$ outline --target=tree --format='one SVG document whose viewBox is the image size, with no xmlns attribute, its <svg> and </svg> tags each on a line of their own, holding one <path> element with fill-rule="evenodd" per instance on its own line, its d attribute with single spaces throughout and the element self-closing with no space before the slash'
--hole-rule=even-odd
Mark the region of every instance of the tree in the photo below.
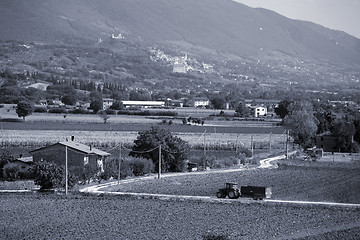
<svg viewBox="0 0 360 240">
<path fill-rule="evenodd" d="M 74 87 L 74 86 L 66 84 L 55 84 L 47 87 L 47 92 L 53 95 L 63 96 L 66 95 L 76 95 L 76 91 Z"/>
<path fill-rule="evenodd" d="M 332 135 L 339 139 L 337 142 L 336 148 L 343 152 L 357 152 L 358 150 L 356 146 L 354 145 L 353 138 L 355 134 L 356 130 L 354 123 L 351 121 L 346 121 L 346 119 L 337 119 L 335 123 L 334 124 L 334 128 L 332 132 Z"/>
<path fill-rule="evenodd" d="M 249 115 L 249 111 L 244 100 L 240 102 L 236 108 L 235 112 L 236 112 L 238 116 L 243 117 L 245 117 Z"/>
<path fill-rule="evenodd" d="M 334 114 L 330 111 L 329 110 L 325 111 L 321 109 L 318 109 L 315 114 L 316 119 L 317 117 L 318 123 L 318 134 L 331 131 L 334 127 L 334 123 L 336 116 L 335 114 Z"/>
<path fill-rule="evenodd" d="M 145 90 L 141 90 L 135 91 L 137 90 L 132 90 L 129 95 L 129 100 L 134 101 L 146 101 L 151 100 L 151 96 L 149 92 Z"/>
<path fill-rule="evenodd" d="M 91 101 L 90 105 L 90 109 L 91 109 L 96 113 L 100 110 L 101 110 L 103 106 L 103 102 L 101 93 L 94 91 L 90 93 L 90 101 Z"/>
<path fill-rule="evenodd" d="M 64 104 L 69 105 L 75 105 L 77 101 L 77 99 L 76 95 L 70 94 L 63 96 L 61 100 Z"/>
<path fill-rule="evenodd" d="M 225 104 L 225 98 L 221 96 L 215 96 L 217 97 L 213 97 L 211 100 L 211 102 L 214 108 L 217 109 L 223 109 Z"/>
<path fill-rule="evenodd" d="M 283 120 L 283 124 L 286 128 L 290 130 L 290 133 L 293 138 L 295 143 L 305 148 L 313 145 L 316 132 L 317 132 L 317 124 L 318 122 L 313 113 L 313 108 L 310 102 L 295 102 L 290 105 L 289 112 L 287 116 Z"/>
<path fill-rule="evenodd" d="M 34 164 L 31 170 L 35 177 L 34 182 L 36 185 L 40 185 L 40 189 L 49 189 L 61 187 L 65 187 L 65 172 L 64 168 L 51 163 L 45 162 L 39 162 Z M 74 187 L 77 181 L 76 177 L 70 173 L 68 175 L 68 184 L 69 188 Z"/>
<path fill-rule="evenodd" d="M 275 108 L 275 112 L 280 118 L 284 119 L 289 112 L 289 107 L 292 102 L 288 100 L 284 100 L 280 101 L 278 106 L 279 107 Z"/>
<path fill-rule="evenodd" d="M 172 135 L 169 130 L 162 129 L 158 127 L 152 127 L 150 130 L 139 132 L 139 134 L 133 145 L 132 150 L 129 154 L 131 156 L 147 158 L 152 160 L 155 166 L 157 166 L 159 162 L 159 147 L 161 144 L 162 170 L 166 172 L 176 172 L 183 171 L 185 162 L 189 148 L 188 143 L 184 141 L 180 138 Z"/>
<path fill-rule="evenodd" d="M 116 110 L 120 110 L 124 108 L 123 102 L 121 101 L 116 101 L 109 107 L 112 109 Z"/>
<path fill-rule="evenodd" d="M 23 121 L 25 121 L 25 117 L 29 115 L 31 115 L 34 110 L 34 106 L 31 103 L 23 101 L 20 101 L 17 105 L 16 109 L 16 113 L 17 113 L 19 117 L 23 117 Z"/>
</svg>

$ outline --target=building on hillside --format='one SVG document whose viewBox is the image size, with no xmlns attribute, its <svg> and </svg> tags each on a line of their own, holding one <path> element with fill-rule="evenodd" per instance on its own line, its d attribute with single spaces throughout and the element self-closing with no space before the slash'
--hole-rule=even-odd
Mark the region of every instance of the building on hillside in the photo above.
<svg viewBox="0 0 360 240">
<path fill-rule="evenodd" d="M 107 157 L 111 155 L 111 154 L 89 146 L 73 141 L 62 141 L 64 142 L 59 142 L 52 145 L 37 149 L 30 152 L 33 157 L 33 162 L 36 163 L 43 161 L 54 163 L 60 166 L 65 165 L 66 157 L 67 152 L 67 156 L 69 169 L 72 173 L 79 175 L 83 174 L 84 167 L 88 164 L 94 166 L 98 166 L 103 172 L 104 163 Z"/>
<path fill-rule="evenodd" d="M 187 73 L 187 58 L 188 60 L 187 54 L 183 57 L 177 57 L 173 65 L 173 72 L 178 73 Z"/>
<path fill-rule="evenodd" d="M 122 101 L 124 107 L 128 108 L 132 107 L 143 108 L 158 108 L 165 107 L 165 101 Z"/>
<path fill-rule="evenodd" d="M 102 109 L 105 110 L 111 107 L 115 101 L 114 99 L 110 98 L 103 98 Z"/>
<path fill-rule="evenodd" d="M 274 111 L 274 109 L 278 107 L 280 102 L 280 100 L 275 100 L 277 99 L 272 100 L 264 99 L 247 99 L 246 98 L 245 103 L 247 107 L 254 106 L 258 106 L 265 107 L 270 111 Z"/>
<path fill-rule="evenodd" d="M 30 171 L 33 162 L 33 158 L 31 157 L 20 157 L 8 163 L 6 163 L 3 167 L 3 177 L 5 178 L 18 179 L 18 178 L 23 179 L 29 179 L 32 177 L 31 170 Z"/>
<path fill-rule="evenodd" d="M 194 98 L 193 101 L 194 102 L 193 105 L 195 107 L 204 107 L 209 106 L 210 102 L 211 101 L 207 98 L 206 98 L 196 97 L 198 98 Z"/>
<path fill-rule="evenodd" d="M 260 117 L 267 116 L 267 109 L 266 107 L 258 106 L 250 106 L 251 112 L 252 110 L 252 115 L 255 117 Z"/>
<path fill-rule="evenodd" d="M 183 107 L 184 105 L 184 104 L 183 100 L 170 100 L 169 105 L 173 107 Z"/>
</svg>

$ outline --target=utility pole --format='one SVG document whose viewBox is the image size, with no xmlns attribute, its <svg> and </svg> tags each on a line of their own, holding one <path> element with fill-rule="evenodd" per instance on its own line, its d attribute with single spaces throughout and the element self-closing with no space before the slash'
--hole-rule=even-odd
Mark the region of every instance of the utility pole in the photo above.
<svg viewBox="0 0 360 240">
<path fill-rule="evenodd" d="M 289 130 L 287 130 L 286 133 L 286 159 L 289 159 L 288 153 L 289 149 L 288 145 L 289 143 Z"/>
<path fill-rule="evenodd" d="M 122 153 L 121 155 L 122 147 L 122 141 L 120 144 L 119 155 L 118 170 L 118 184 L 120 183 L 121 173 L 121 167 Z"/>
<path fill-rule="evenodd" d="M 204 159 L 203 166 L 205 171 L 206 167 L 206 129 L 204 132 L 204 144 L 203 142 L 204 148 Z"/>
<path fill-rule="evenodd" d="M 65 195 L 68 195 L 68 148 L 69 147 L 65 146 Z"/>
<path fill-rule="evenodd" d="M 159 157 L 158 172 L 158 179 L 162 178 L 161 177 L 161 145 L 159 145 Z"/>
<path fill-rule="evenodd" d="M 237 134 L 236 142 L 235 149 L 235 153 L 237 157 L 238 149 L 238 142 L 239 134 Z"/>
<path fill-rule="evenodd" d="M 251 149 L 252 157 L 254 154 L 254 150 L 253 139 L 253 135 L 251 135 Z"/>
</svg>

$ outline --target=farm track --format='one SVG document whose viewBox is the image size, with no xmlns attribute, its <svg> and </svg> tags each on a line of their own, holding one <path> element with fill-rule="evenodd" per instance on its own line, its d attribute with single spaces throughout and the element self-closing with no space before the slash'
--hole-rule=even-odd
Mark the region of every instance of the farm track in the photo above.
<svg viewBox="0 0 360 240">
<path fill-rule="evenodd" d="M 200 201 L 216 203 L 229 204 L 266 204 L 303 205 L 333 207 L 360 208 L 360 204 L 337 203 L 329 202 L 296 201 L 284 200 L 266 199 L 263 201 L 255 201 L 248 199 L 239 199 L 235 200 L 227 199 L 219 199 L 215 197 L 205 196 L 172 195 L 166 194 L 139 193 L 129 192 L 110 192 L 102 189 L 112 186 L 118 185 L 118 181 L 106 183 L 81 189 L 80 192 L 86 194 L 106 195 L 115 196 L 129 196 L 143 198 L 152 198 L 163 200 L 179 200 Z M 200 172 L 180 173 L 175 173 L 163 174 L 162 178 L 176 177 L 180 176 L 184 176 L 192 174 L 202 174 L 223 173 L 238 172 L 246 169 L 235 169 L 217 170 Z M 258 168 L 265 169 L 263 168 L 272 169 L 277 168 L 275 161 L 279 160 L 284 158 L 284 156 L 277 156 L 275 157 L 267 158 L 260 161 L 260 165 L 254 169 Z M 126 184 L 134 182 L 143 181 L 154 179 L 154 176 L 147 176 L 138 178 L 123 180 L 119 182 L 122 184 Z"/>
</svg>

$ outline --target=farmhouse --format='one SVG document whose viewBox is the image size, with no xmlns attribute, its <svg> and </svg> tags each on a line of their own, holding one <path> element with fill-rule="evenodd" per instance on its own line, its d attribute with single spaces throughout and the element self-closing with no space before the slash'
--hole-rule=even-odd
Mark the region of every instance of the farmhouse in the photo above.
<svg viewBox="0 0 360 240">
<path fill-rule="evenodd" d="M 113 105 L 114 101 L 114 99 L 108 98 L 103 98 L 103 105 L 102 103 L 103 107 L 103 110 L 105 110 L 109 108 Z"/>
<path fill-rule="evenodd" d="M 252 109 L 252 115 L 253 113 L 254 117 L 266 116 L 267 114 L 267 109 L 266 107 L 256 106 L 250 106 L 251 111 Z"/>
<path fill-rule="evenodd" d="M 103 171 L 103 166 L 106 159 L 111 154 L 89 146 L 79 143 L 72 141 L 65 141 L 63 142 L 59 142 L 55 144 L 34 150 L 30 152 L 32 154 L 34 163 L 44 161 L 54 163 L 58 165 L 65 165 L 66 157 L 67 156 L 69 169 L 75 174 L 82 174 L 84 167 L 88 164 L 99 167 Z"/>
<path fill-rule="evenodd" d="M 194 100 L 194 107 L 205 107 L 209 105 L 210 103 L 210 102 L 208 98 L 203 98 L 197 97 L 199 98 L 194 98 L 193 102 Z"/>
<path fill-rule="evenodd" d="M 247 99 L 246 98 L 245 103 L 247 107 L 256 106 L 266 107 L 268 109 L 273 110 L 279 106 L 279 104 L 280 100 L 274 100 L 260 99 L 256 99 L 250 100 L 252 99 Z"/>
</svg>

